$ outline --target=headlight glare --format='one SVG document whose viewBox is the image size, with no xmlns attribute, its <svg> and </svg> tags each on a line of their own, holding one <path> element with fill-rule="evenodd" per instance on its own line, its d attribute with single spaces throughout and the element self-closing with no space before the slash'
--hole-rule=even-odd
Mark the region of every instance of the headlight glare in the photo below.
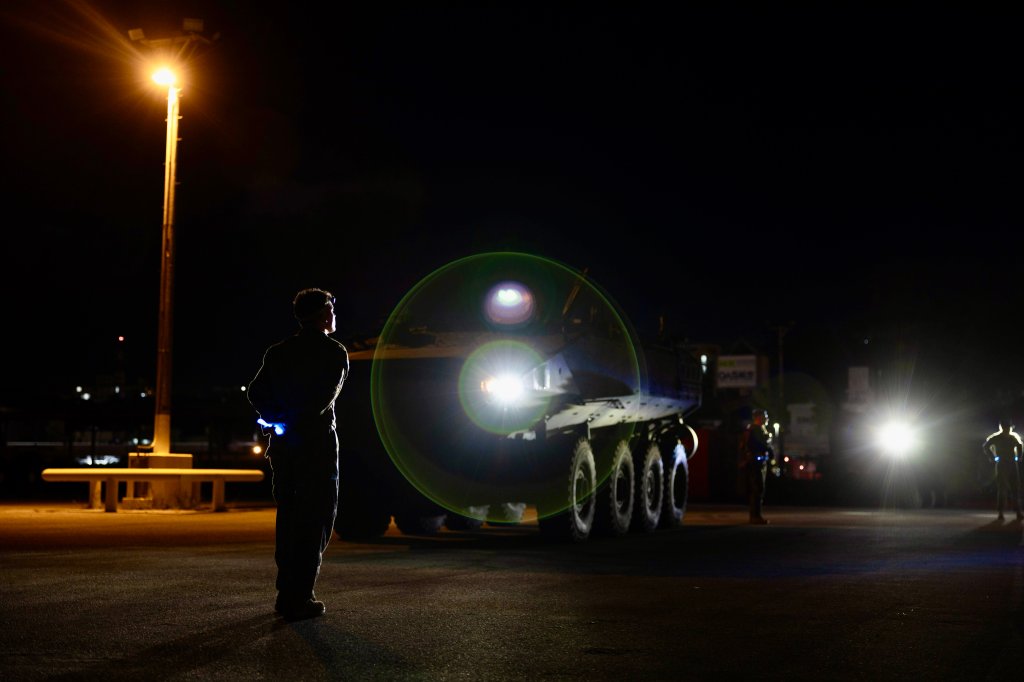
<svg viewBox="0 0 1024 682">
<path fill-rule="evenodd" d="M 481 390 L 497 402 L 503 405 L 512 405 L 517 403 L 522 397 L 524 393 L 524 387 L 521 378 L 515 375 L 509 374 L 505 374 L 488 378 L 481 382 Z"/>
<path fill-rule="evenodd" d="M 902 457 L 910 453 L 918 447 L 918 440 L 915 431 L 906 423 L 899 421 L 892 421 L 885 424 L 877 432 L 878 444 L 882 451 L 894 457 Z"/>
</svg>

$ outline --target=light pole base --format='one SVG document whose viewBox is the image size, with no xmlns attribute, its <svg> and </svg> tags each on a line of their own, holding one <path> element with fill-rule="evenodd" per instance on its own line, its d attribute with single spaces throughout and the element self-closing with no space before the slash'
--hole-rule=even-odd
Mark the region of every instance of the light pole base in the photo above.
<svg viewBox="0 0 1024 682">
<path fill-rule="evenodd" d="M 176 480 L 170 481 L 136 482 L 127 482 L 128 488 L 122 502 L 122 507 L 137 509 L 191 509 L 199 498 L 198 483 L 182 483 Z M 189 469 L 193 468 L 193 454 L 169 454 L 129 453 L 128 466 L 142 468 L 178 468 Z"/>
</svg>

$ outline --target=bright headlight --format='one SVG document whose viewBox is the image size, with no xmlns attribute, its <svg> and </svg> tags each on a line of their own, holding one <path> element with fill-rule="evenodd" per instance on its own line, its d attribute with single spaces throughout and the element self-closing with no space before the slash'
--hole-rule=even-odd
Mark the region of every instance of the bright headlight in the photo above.
<svg viewBox="0 0 1024 682">
<path fill-rule="evenodd" d="M 901 457 L 913 451 L 918 446 L 918 440 L 915 432 L 907 423 L 896 421 L 885 423 L 878 431 L 877 435 L 879 447 L 886 453 L 896 457 Z"/>
<path fill-rule="evenodd" d="M 518 376 L 510 374 L 506 374 L 488 378 L 481 382 L 481 390 L 499 403 L 505 405 L 512 405 L 518 402 L 522 397 L 524 393 L 524 387 L 522 379 Z"/>
<path fill-rule="evenodd" d="M 462 365 L 459 376 L 459 401 L 467 416 L 478 426 L 490 432 L 505 435 L 532 427 L 543 415 L 550 400 L 546 371 L 541 370 L 538 378 L 538 368 L 543 368 L 544 360 L 536 350 L 518 340 L 502 339 L 484 344 L 472 352 Z"/>
</svg>

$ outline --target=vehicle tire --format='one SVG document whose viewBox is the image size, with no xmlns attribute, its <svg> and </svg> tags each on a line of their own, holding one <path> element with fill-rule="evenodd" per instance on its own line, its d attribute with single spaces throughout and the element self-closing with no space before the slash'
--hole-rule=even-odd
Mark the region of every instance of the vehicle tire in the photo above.
<svg viewBox="0 0 1024 682">
<path fill-rule="evenodd" d="M 636 486 L 635 504 L 632 528 L 638 532 L 651 532 L 658 528 L 663 513 L 665 490 L 665 466 L 657 443 L 650 442 L 635 454 Z"/>
<path fill-rule="evenodd" d="M 595 530 L 611 536 L 621 536 L 629 531 L 634 511 L 636 484 L 634 462 L 627 442 L 623 440 L 618 443 L 613 455 L 608 478 L 598 494 L 595 518 Z"/>
<path fill-rule="evenodd" d="M 541 515 L 538 521 L 539 529 L 544 536 L 554 539 L 581 542 L 586 540 L 592 531 L 596 508 L 596 464 L 589 440 L 585 438 L 579 438 L 574 442 L 566 484 L 566 496 L 567 508 L 551 515 Z"/>
<path fill-rule="evenodd" d="M 682 444 L 677 442 L 671 452 L 664 454 L 664 501 L 660 524 L 661 528 L 671 528 L 681 524 L 685 514 L 688 492 L 688 461 L 685 449 Z"/>
<path fill-rule="evenodd" d="M 395 524 L 404 535 L 434 535 L 438 533 L 444 525 L 446 520 L 447 514 L 434 515 L 424 515 L 412 513 L 403 513 L 394 515 Z"/>
<path fill-rule="evenodd" d="M 481 528 L 488 514 L 489 507 L 486 504 L 481 506 L 470 506 L 465 509 L 466 514 L 451 512 L 447 514 L 443 525 L 450 530 L 457 531 L 477 530 Z"/>
<path fill-rule="evenodd" d="M 516 525 L 521 523 L 526 507 L 526 503 L 517 503 L 505 502 L 507 503 L 492 504 L 489 508 L 487 523 L 490 526 L 503 526 Z"/>
<path fill-rule="evenodd" d="M 384 510 L 372 507 L 359 507 L 355 505 L 346 505 L 342 504 L 335 519 L 334 528 L 340 539 L 347 541 L 362 541 L 374 539 L 384 535 L 391 523 L 391 515 Z"/>
</svg>

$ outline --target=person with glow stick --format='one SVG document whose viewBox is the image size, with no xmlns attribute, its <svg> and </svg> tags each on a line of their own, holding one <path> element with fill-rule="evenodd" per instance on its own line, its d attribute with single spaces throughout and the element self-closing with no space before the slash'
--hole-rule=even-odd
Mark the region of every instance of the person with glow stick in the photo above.
<svg viewBox="0 0 1024 682">
<path fill-rule="evenodd" d="M 338 507 L 339 465 L 339 445 L 336 431 L 335 402 L 349 373 L 349 358 L 345 346 L 329 336 L 336 331 L 335 297 L 327 290 L 311 288 L 300 290 L 293 300 L 293 312 L 301 327 L 297 333 L 269 347 L 264 355 L 262 366 L 248 387 L 247 394 L 270 441 L 266 454 L 273 470 L 273 493 L 277 504 L 275 560 L 278 570 L 276 581 L 278 594 L 274 609 L 288 620 L 299 620 L 325 614 L 325 603 L 316 599 L 313 589 L 321 567 L 323 554 L 331 538 Z"/>
<path fill-rule="evenodd" d="M 1020 497 L 1020 478 L 1018 464 L 1024 445 L 1020 436 L 1013 429 L 1012 419 L 1003 419 L 1000 423 L 1000 430 L 988 436 L 983 445 L 983 451 L 995 467 L 995 474 L 998 520 L 1004 520 L 1004 511 L 1008 496 L 1016 512 L 1017 521 L 1024 519 Z"/>
</svg>

